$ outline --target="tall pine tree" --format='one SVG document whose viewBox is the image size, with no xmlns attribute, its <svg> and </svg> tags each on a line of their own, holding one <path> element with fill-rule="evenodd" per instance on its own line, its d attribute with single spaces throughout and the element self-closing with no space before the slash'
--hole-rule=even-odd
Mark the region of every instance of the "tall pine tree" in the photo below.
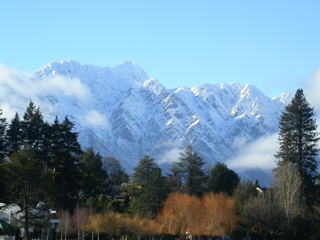
<svg viewBox="0 0 320 240">
<path fill-rule="evenodd" d="M 307 101 L 305 97 L 302 89 L 298 89 L 293 99 L 285 108 L 281 116 L 279 124 L 279 138 L 278 138 L 280 147 L 275 157 L 279 159 L 278 163 L 279 167 L 285 163 L 291 163 L 298 168 L 299 172 L 302 177 L 305 191 L 305 196 L 309 205 L 313 202 L 315 191 L 315 182 L 317 177 L 318 159 L 317 160 L 319 149 L 317 145 L 319 139 L 319 135 L 317 132 L 317 127 L 316 120 L 313 118 L 315 114 L 313 109 Z"/>
<path fill-rule="evenodd" d="M 46 171 L 45 164 L 37 158 L 37 154 L 30 146 L 26 144 L 23 149 L 18 152 L 14 153 L 9 161 L 5 163 L 3 167 L 6 172 L 7 181 L 11 183 L 7 185 L 9 194 L 11 195 L 11 201 L 12 201 L 22 206 L 22 210 L 24 214 L 24 218 L 22 219 L 22 223 L 24 230 L 24 239 L 26 240 L 30 239 L 29 232 L 29 228 L 34 222 L 31 221 L 30 211 L 31 207 L 36 205 L 39 201 L 43 201 L 45 197 L 44 193 L 46 188 L 48 187 L 48 179 L 50 179 L 50 172 Z"/>
<path fill-rule="evenodd" d="M 16 111 L 16 113 L 14 117 L 11 121 L 8 128 L 6 136 L 7 140 L 7 146 L 9 158 L 14 152 L 18 152 L 21 148 L 23 145 L 22 123 L 20 119 L 19 115 Z"/>
<path fill-rule="evenodd" d="M 93 148 L 88 148 L 81 156 L 79 161 L 81 178 L 81 188 L 83 196 L 86 198 L 99 196 L 99 194 L 107 194 L 108 187 L 109 181 L 106 171 L 103 167 L 103 164 L 101 155 L 94 152 Z"/>
<path fill-rule="evenodd" d="M 146 155 L 139 161 L 138 166 L 134 168 L 134 173 L 132 176 L 132 190 L 132 194 L 137 197 L 132 204 L 134 212 L 142 216 L 151 218 L 156 216 L 159 212 L 162 206 L 162 204 L 165 200 L 168 193 L 167 185 L 166 184 L 165 179 L 161 174 L 161 170 L 158 165 L 153 159 Z"/>
<path fill-rule="evenodd" d="M 6 118 L 3 118 L 1 117 L 2 113 L 2 109 L 0 109 L 0 163 L 3 162 L 6 150 L 6 133 L 7 125 Z"/>
<path fill-rule="evenodd" d="M 3 164 L 5 160 L 6 152 L 6 130 L 7 126 L 6 119 L 4 118 L 0 118 L 0 182 L 3 184 L 0 184 L 0 201 L 3 202 L 4 202 L 6 189 L 4 176 L 5 174 L 3 167 Z M 2 115 L 2 111 L 0 108 L 0 116 Z"/>
<path fill-rule="evenodd" d="M 80 171 L 78 162 L 80 154 L 82 153 L 80 145 L 77 140 L 78 133 L 74 132 L 73 131 L 74 124 L 66 116 L 64 120 L 61 124 L 57 117 L 53 124 L 48 128 L 47 137 L 47 145 L 49 156 L 48 166 L 53 172 L 53 178 L 50 190 L 50 197 L 53 203 L 56 208 L 69 209 L 73 208 L 75 205 L 75 201 L 79 195 L 80 185 Z"/>
<path fill-rule="evenodd" d="M 191 195 L 201 196 L 206 190 L 206 183 L 207 177 L 203 169 L 204 162 L 200 156 L 193 150 L 191 146 L 187 146 L 185 152 L 181 153 L 180 161 L 174 163 L 171 169 L 173 176 L 177 176 L 181 182 L 181 186 L 180 191 Z"/>
<path fill-rule="evenodd" d="M 25 142 L 26 143 L 36 151 L 39 153 L 44 150 L 44 143 L 46 138 L 45 134 L 46 130 L 45 124 L 42 113 L 39 107 L 37 109 L 36 107 L 32 101 L 30 101 L 29 105 L 26 110 L 24 114 L 22 124 L 21 123 L 22 129 L 22 135 Z"/>
</svg>

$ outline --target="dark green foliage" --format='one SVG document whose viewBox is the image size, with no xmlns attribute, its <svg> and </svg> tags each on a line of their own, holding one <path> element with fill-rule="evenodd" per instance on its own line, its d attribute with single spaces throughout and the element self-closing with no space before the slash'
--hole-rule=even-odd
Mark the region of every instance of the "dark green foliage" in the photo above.
<svg viewBox="0 0 320 240">
<path fill-rule="evenodd" d="M 107 192 L 109 180 L 106 171 L 103 169 L 102 158 L 100 154 L 95 154 L 93 148 L 88 148 L 81 156 L 79 161 L 81 178 L 81 190 L 82 194 L 85 198 L 92 197 L 96 197 L 100 194 L 106 194 Z"/>
<path fill-rule="evenodd" d="M 319 135 L 316 130 L 317 130 L 316 120 L 313 118 L 315 114 L 312 108 L 305 98 L 302 89 L 298 89 L 290 104 L 287 105 L 281 116 L 279 124 L 279 139 L 280 148 L 275 157 L 279 159 L 278 165 L 289 162 L 298 168 L 303 180 L 306 198 L 309 206 L 313 200 L 315 191 L 315 183 L 317 175 L 318 162 L 317 158 L 319 150 L 317 144 L 319 140 Z"/>
<path fill-rule="evenodd" d="M 56 208 L 72 208 L 75 204 L 75 199 L 79 196 L 80 186 L 80 178 L 78 160 L 78 155 L 82 152 L 77 139 L 78 134 L 73 131 L 74 124 L 66 117 L 61 124 L 56 117 L 53 124 L 49 124 L 43 121 L 43 117 L 40 109 L 36 107 L 31 101 L 25 112 L 22 121 L 17 113 L 10 123 L 6 136 L 8 157 L 11 157 L 15 154 L 26 148 L 30 149 L 34 152 L 36 159 L 46 166 L 47 171 L 52 172 L 53 176 L 51 177 L 43 194 L 46 198 L 47 203 Z"/>
<path fill-rule="evenodd" d="M 239 178 L 237 174 L 232 170 L 227 167 L 226 164 L 218 162 L 212 169 L 211 173 L 210 190 L 214 193 L 219 193 L 221 192 L 226 194 L 230 196 L 234 194 L 233 193 L 239 181 Z"/>
<path fill-rule="evenodd" d="M 6 120 L 5 118 L 0 118 L 0 184 L 0 202 L 5 202 L 6 194 L 6 190 L 5 181 L 4 176 L 5 178 L 5 172 L 2 165 L 3 164 L 5 160 L 6 150 L 6 129 L 7 125 Z M 0 116 L 2 115 L 2 111 L 0 108 Z"/>
<path fill-rule="evenodd" d="M 6 154 L 5 151 L 6 153 L 6 132 L 7 124 L 6 119 L 1 117 L 2 113 L 2 111 L 0 108 L 0 163 L 2 163 Z"/>
<path fill-rule="evenodd" d="M 185 152 L 181 153 L 181 157 L 179 158 L 179 162 L 174 162 L 171 171 L 173 174 L 173 178 L 178 177 L 180 184 L 180 191 L 192 195 L 201 196 L 206 190 L 206 181 L 208 178 L 205 173 L 203 169 L 204 162 L 200 156 L 194 151 L 191 146 L 187 146 Z"/>
<path fill-rule="evenodd" d="M 82 153 L 80 146 L 77 140 L 78 133 L 73 132 L 74 124 L 66 116 L 64 120 L 61 124 L 57 118 L 56 118 L 53 124 L 48 128 L 47 137 L 47 150 L 49 154 L 48 168 L 52 169 L 54 175 L 51 184 L 50 193 L 50 198 L 53 202 L 56 208 L 69 209 L 75 207 L 76 200 L 79 195 L 80 185 L 80 171 L 78 163 L 80 154 Z"/>
<path fill-rule="evenodd" d="M 44 151 L 45 151 L 44 147 L 44 143 L 46 139 L 46 124 L 43 120 L 43 116 L 39 107 L 37 109 L 34 104 L 31 100 L 26 110 L 23 117 L 23 121 L 21 123 L 22 133 L 22 137 L 25 143 L 32 147 L 36 152 L 37 150 L 36 154 L 40 154 Z M 45 154 L 41 155 L 43 156 L 39 155 L 42 159 L 45 155 Z"/>
<path fill-rule="evenodd" d="M 139 160 L 138 166 L 134 168 L 134 173 L 132 176 L 130 185 L 132 190 L 131 191 L 132 196 L 136 197 L 132 202 L 132 207 L 134 212 L 142 216 L 153 218 L 157 214 L 158 214 L 162 206 L 162 204 L 166 198 L 168 193 L 168 190 L 165 179 L 161 174 L 161 170 L 152 158 L 149 158 L 149 156 L 145 156 L 145 157 Z"/>
<path fill-rule="evenodd" d="M 44 192 L 48 185 L 48 179 L 50 179 L 51 173 L 46 169 L 45 164 L 37 159 L 37 155 L 35 151 L 26 144 L 21 151 L 14 153 L 12 157 L 10 162 L 4 163 L 4 168 L 7 173 L 7 182 L 11 182 L 7 186 L 12 197 L 13 201 L 20 205 L 25 213 L 23 225 L 25 230 L 25 236 L 28 240 L 29 219 L 29 209 L 44 198 L 43 192 Z"/>
<path fill-rule="evenodd" d="M 18 151 L 23 147 L 21 146 L 27 145 L 33 149 L 38 159 L 42 161 L 46 161 L 47 153 L 46 144 L 47 138 L 46 134 L 47 132 L 48 124 L 43 121 L 43 116 L 40 109 L 35 107 L 34 103 L 31 100 L 25 112 L 22 120 L 20 119 L 18 114 L 16 113 L 14 118 L 12 119 L 7 132 L 8 150 L 9 156 Z"/>
<path fill-rule="evenodd" d="M 106 196 L 102 194 L 100 194 L 100 195 L 97 199 L 95 209 L 96 207 L 96 211 L 102 213 L 106 213 L 107 209 L 107 206 L 110 201 L 107 196 Z"/>
<path fill-rule="evenodd" d="M 11 121 L 8 128 L 6 137 L 7 139 L 7 143 L 8 155 L 9 157 L 15 152 L 19 151 L 20 149 L 23 145 L 23 134 L 22 123 L 17 112 L 16 113 L 14 117 Z"/>
<path fill-rule="evenodd" d="M 129 212 L 128 207 L 129 209 L 129 202 L 128 198 L 124 198 L 126 199 L 122 199 L 121 201 L 117 199 L 110 201 L 107 205 L 107 211 L 110 212 L 124 213 L 128 213 Z"/>
</svg>

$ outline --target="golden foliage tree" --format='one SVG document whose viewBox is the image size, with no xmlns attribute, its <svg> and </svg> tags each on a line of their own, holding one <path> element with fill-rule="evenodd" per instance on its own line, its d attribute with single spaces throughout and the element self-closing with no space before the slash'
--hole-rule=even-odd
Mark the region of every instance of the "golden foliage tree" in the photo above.
<svg viewBox="0 0 320 240">
<path fill-rule="evenodd" d="M 236 226 L 237 219 L 236 210 L 236 206 L 234 200 L 222 193 L 218 194 L 209 193 L 204 196 L 202 200 L 203 210 L 204 213 L 202 217 L 203 226 L 205 231 L 205 235 L 210 236 L 214 236 L 225 235 L 233 230 Z"/>
<path fill-rule="evenodd" d="M 124 236 L 127 240 L 128 235 L 144 236 L 153 235 L 157 233 L 157 228 L 154 221 L 141 218 L 137 217 L 131 218 L 119 213 L 112 212 L 105 214 L 96 214 L 89 217 L 89 222 L 86 226 L 86 231 L 93 231 L 97 233 L 97 235 L 102 234 L 106 234 L 112 237 L 120 237 Z"/>
<path fill-rule="evenodd" d="M 190 231 L 189 226 L 190 228 L 190 220 L 192 217 L 191 215 L 193 211 L 191 210 L 194 206 L 191 205 L 198 198 L 190 196 L 186 194 L 178 193 L 172 193 L 165 202 L 163 209 L 159 215 L 158 219 L 161 225 L 161 232 L 168 234 L 175 235 L 179 235 L 181 239 L 185 237 L 187 231 Z"/>
<path fill-rule="evenodd" d="M 237 220 L 236 209 L 234 201 L 229 197 L 223 194 L 212 194 L 214 193 L 207 194 L 201 199 L 194 196 L 190 196 L 186 194 L 177 193 L 173 193 L 167 199 L 161 212 L 158 217 L 161 232 L 166 234 L 177 235 L 181 238 L 185 238 L 186 235 L 199 236 L 203 235 L 214 236 L 224 235 L 231 231 L 235 228 Z"/>
</svg>

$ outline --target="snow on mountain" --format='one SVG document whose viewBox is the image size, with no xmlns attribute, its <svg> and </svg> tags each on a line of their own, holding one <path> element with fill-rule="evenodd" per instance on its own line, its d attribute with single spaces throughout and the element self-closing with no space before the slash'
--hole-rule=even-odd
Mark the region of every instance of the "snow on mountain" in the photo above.
<svg viewBox="0 0 320 240">
<path fill-rule="evenodd" d="M 174 152 L 183 150 L 189 144 L 211 165 L 218 161 L 224 162 L 238 154 L 239 148 L 236 143 L 240 138 L 248 145 L 266 134 L 271 134 L 277 131 L 279 117 L 284 106 L 292 96 L 287 92 L 273 99 L 266 96 L 257 88 L 248 84 L 244 86 L 236 82 L 225 84 L 204 84 L 191 88 L 180 88 L 172 90 L 168 90 L 158 81 L 149 77 L 144 70 L 135 63 L 130 61 L 125 61 L 114 67 L 98 67 L 70 60 L 61 62 L 53 62 L 35 72 L 26 80 L 33 88 L 32 95 L 16 96 L 26 100 L 23 107 L 20 103 L 16 110 L 22 114 L 28 102 L 27 96 L 40 107 L 46 120 L 51 121 L 57 116 L 62 119 L 67 114 L 74 123 L 79 134 L 79 140 L 83 148 L 92 147 L 103 156 L 113 156 L 122 161 L 123 165 L 129 169 L 133 168 L 141 157 L 147 154 L 155 158 L 162 163 L 170 164 L 178 156 Z M 6 98 L 1 98 L 2 105 L 6 103 Z"/>
</svg>

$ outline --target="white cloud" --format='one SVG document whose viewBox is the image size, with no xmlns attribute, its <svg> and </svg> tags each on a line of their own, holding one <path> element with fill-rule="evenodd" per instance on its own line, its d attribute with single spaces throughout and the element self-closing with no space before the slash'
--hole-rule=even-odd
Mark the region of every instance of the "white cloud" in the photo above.
<svg viewBox="0 0 320 240">
<path fill-rule="evenodd" d="M 5 96 L 15 95 L 20 97 L 29 98 L 29 99 L 35 95 L 45 96 L 49 94 L 54 95 L 63 95 L 69 97 L 73 96 L 79 98 L 83 100 L 90 96 L 90 92 L 85 85 L 81 83 L 79 79 L 72 78 L 68 78 L 61 76 L 55 76 L 51 78 L 44 78 L 39 81 L 35 81 L 31 80 L 29 75 L 25 73 L 19 72 L 13 69 L 8 68 L 3 65 L 0 65 L 0 71 L 1 99 Z"/>
<path fill-rule="evenodd" d="M 49 94 L 54 95 L 59 95 L 61 94 L 67 97 L 71 97 L 73 96 L 79 98 L 80 100 L 84 100 L 90 97 L 90 92 L 86 87 L 83 83 L 82 85 L 81 80 L 72 78 L 72 79 L 61 76 L 55 76 L 52 78 L 47 78 L 43 79 L 41 83 L 39 84 L 37 93 L 40 95 L 44 96 Z"/>
<path fill-rule="evenodd" d="M 159 142 L 155 144 L 154 149 L 157 149 L 164 153 L 156 159 L 158 159 L 157 163 L 158 162 L 160 164 L 173 164 L 171 163 L 176 162 L 179 160 L 180 154 L 183 150 L 181 150 L 181 142 L 178 140 L 174 141 Z M 160 149 L 164 149 L 166 151 L 164 151 Z"/>
<path fill-rule="evenodd" d="M 256 141 L 248 145 L 244 145 L 237 156 L 233 158 L 227 160 L 226 163 L 230 168 L 239 170 L 243 170 L 256 168 L 264 170 L 268 170 L 272 169 L 276 167 L 276 160 L 274 156 L 277 152 L 279 148 L 277 141 L 278 134 L 274 134 L 268 135 L 262 137 Z"/>
<path fill-rule="evenodd" d="M 172 164 L 173 162 L 177 162 L 179 159 L 181 151 L 182 150 L 177 147 L 175 148 L 173 148 L 167 151 L 161 156 L 160 155 L 158 163 L 160 164 L 169 163 L 167 164 Z"/>
<path fill-rule="evenodd" d="M 94 110 L 90 110 L 92 111 L 87 112 L 86 116 L 84 118 L 84 124 L 89 125 L 93 127 L 100 127 L 107 128 L 108 126 L 107 120 L 105 115 L 102 114 Z"/>
<path fill-rule="evenodd" d="M 55 76 L 52 78 L 44 78 L 39 81 L 35 80 L 31 80 L 29 74 L 23 73 L 0 64 L 0 107 L 3 111 L 3 117 L 10 119 L 13 117 L 16 111 L 20 112 L 24 110 L 30 100 L 37 102 L 36 96 L 45 96 L 50 95 L 55 97 L 64 101 L 71 98 L 75 98 L 84 101 L 91 97 L 91 94 L 87 87 L 78 79 L 59 76 Z M 101 120 L 99 124 L 104 124 L 100 117 L 97 118 Z"/>
<path fill-rule="evenodd" d="M 33 95 L 34 91 L 34 83 L 31 82 L 29 78 L 28 74 L 16 71 L 16 70 L 8 68 L 3 65 L 0 65 L 0 86 L 1 84 L 0 92 L 0 96 L 1 98 L 12 97 L 12 95 L 18 95 L 22 97 L 29 97 Z"/>
</svg>

